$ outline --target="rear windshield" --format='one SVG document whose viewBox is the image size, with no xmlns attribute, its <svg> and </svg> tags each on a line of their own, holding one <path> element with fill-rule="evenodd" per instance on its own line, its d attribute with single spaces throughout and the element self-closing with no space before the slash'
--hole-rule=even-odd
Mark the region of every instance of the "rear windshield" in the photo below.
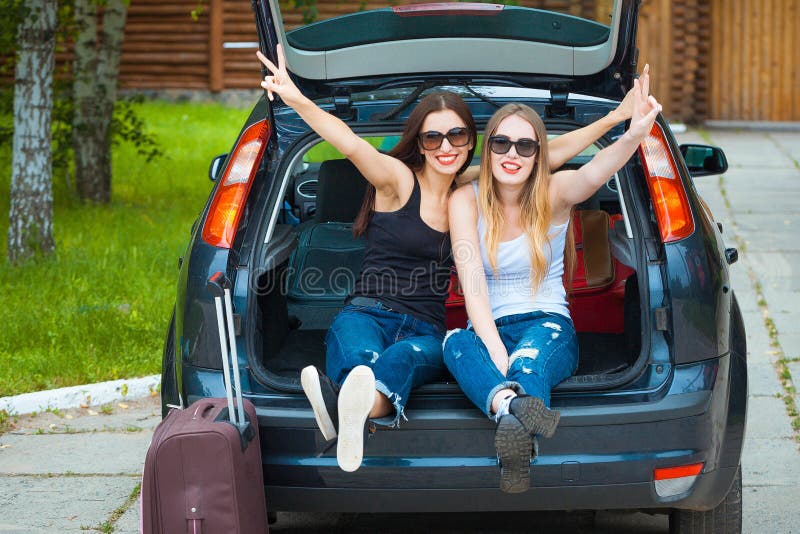
<svg viewBox="0 0 800 534">
<path fill-rule="evenodd" d="M 387 41 L 458 37 L 503 39 L 542 42 L 559 45 L 582 47 L 598 45 L 608 40 L 614 0 L 598 0 L 587 2 L 569 2 L 540 0 L 537 4 L 543 4 L 549 9 L 536 9 L 525 7 L 488 4 L 459 11 L 457 3 L 437 3 L 438 10 L 430 11 L 429 3 L 425 9 L 412 4 L 361 12 L 318 22 L 304 26 L 287 33 L 288 42 L 293 48 L 310 51 L 332 50 Z M 561 7 L 549 8 L 548 3 Z"/>
<path fill-rule="evenodd" d="M 302 162 L 306 164 L 311 163 L 319 163 L 333 159 L 344 159 L 344 156 L 335 148 L 326 141 L 322 141 L 309 149 L 303 156 Z M 400 139 L 400 135 L 390 135 L 386 136 L 366 136 L 362 138 L 383 152 L 388 152 L 395 146 Z M 598 152 L 599 148 L 592 144 L 575 157 L 574 163 L 585 163 L 586 160 Z M 483 139 L 483 134 L 479 134 L 477 143 L 474 154 L 475 160 L 472 164 L 478 164 L 480 155 L 482 151 Z M 548 140 L 552 140 L 562 134 L 548 133 Z"/>
</svg>

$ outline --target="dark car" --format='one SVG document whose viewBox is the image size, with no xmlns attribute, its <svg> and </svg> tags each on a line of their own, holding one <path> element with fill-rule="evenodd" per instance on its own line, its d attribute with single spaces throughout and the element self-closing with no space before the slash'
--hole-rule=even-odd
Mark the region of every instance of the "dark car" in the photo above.
<svg viewBox="0 0 800 534">
<path fill-rule="evenodd" d="M 215 306 L 206 281 L 219 271 L 232 282 L 236 341 L 244 394 L 256 407 L 261 431 L 264 477 L 270 511 L 392 512 L 641 509 L 669 514 L 673 532 L 739 532 L 741 528 L 741 455 L 745 425 L 747 390 L 745 332 L 727 270 L 737 251 L 724 246 L 722 231 L 695 190 L 693 178 L 725 172 L 727 164 L 721 149 L 701 145 L 679 146 L 662 116 L 637 154 L 588 201 L 577 207 L 573 222 L 579 260 L 570 288 L 570 309 L 581 341 L 578 373 L 555 388 L 551 404 L 562 413 L 556 436 L 542 441 L 532 469 L 531 490 L 517 495 L 498 490 L 499 473 L 493 440 L 495 425 L 473 406 L 450 377 L 414 390 L 398 429 L 370 426 L 361 469 L 349 474 L 338 468 L 334 448 L 324 441 L 299 381 L 299 370 L 312 363 L 324 369 L 324 334 L 354 283 L 365 244 L 350 232 L 364 193 L 364 178 L 282 102 L 259 99 L 229 154 L 212 165 L 213 191 L 195 226 L 180 267 L 175 311 L 165 345 L 162 384 L 163 404 L 185 406 L 201 398 L 224 396 Z M 390 148 L 419 96 L 439 88 L 459 92 L 468 103 L 480 128 L 501 104 L 522 101 L 538 111 L 553 136 L 597 120 L 616 106 L 637 73 L 635 36 L 638 0 L 598 2 L 592 19 L 575 16 L 588 2 L 577 2 L 564 13 L 489 4 L 416 5 L 367 11 L 315 23 L 284 34 L 276 0 L 253 0 L 261 50 L 274 61 L 277 43 L 282 43 L 296 83 L 303 92 L 380 148 Z M 454 278 L 447 307 L 449 328 L 465 325 L 464 303 Z M 624 132 L 623 124 L 567 164 L 575 168 Z M 587 232 L 589 218 L 605 222 Z"/>
</svg>

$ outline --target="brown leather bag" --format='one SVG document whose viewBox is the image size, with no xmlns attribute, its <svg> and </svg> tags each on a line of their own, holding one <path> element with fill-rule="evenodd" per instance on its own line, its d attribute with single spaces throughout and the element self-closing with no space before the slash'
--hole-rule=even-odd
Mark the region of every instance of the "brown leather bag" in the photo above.
<svg viewBox="0 0 800 534">
<path fill-rule="evenodd" d="M 603 210 L 581 210 L 574 212 L 572 220 L 577 258 L 577 262 L 570 289 L 572 294 L 594 291 L 608 287 L 615 280 L 615 267 L 609 241 L 609 215 Z"/>
</svg>

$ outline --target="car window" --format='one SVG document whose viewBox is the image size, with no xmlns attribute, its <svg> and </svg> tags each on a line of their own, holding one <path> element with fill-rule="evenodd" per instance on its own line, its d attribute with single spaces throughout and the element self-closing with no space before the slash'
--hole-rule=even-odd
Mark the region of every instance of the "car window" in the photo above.
<svg viewBox="0 0 800 534">
<path fill-rule="evenodd" d="M 326 141 L 322 141 L 307 151 L 303 157 L 303 163 L 319 163 L 331 159 L 343 159 L 344 157 L 340 152 Z M 372 136 L 364 137 L 370 144 L 383 152 L 387 152 L 391 150 L 399 140 L 401 136 L 393 135 L 388 136 Z M 593 144 L 582 151 L 578 156 L 592 156 L 601 149 Z M 479 157 L 482 151 L 483 134 L 478 134 L 478 144 L 475 151 L 475 158 Z M 547 139 L 551 140 L 558 137 L 561 134 L 549 134 Z"/>
</svg>

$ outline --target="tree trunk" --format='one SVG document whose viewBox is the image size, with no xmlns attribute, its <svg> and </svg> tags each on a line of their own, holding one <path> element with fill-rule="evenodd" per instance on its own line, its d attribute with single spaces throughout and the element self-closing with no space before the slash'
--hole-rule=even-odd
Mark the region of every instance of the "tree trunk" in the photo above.
<svg viewBox="0 0 800 534">
<path fill-rule="evenodd" d="M 98 43 L 96 2 L 92 0 L 75 0 L 75 15 L 78 31 L 76 39 L 73 88 L 75 104 L 75 115 L 73 123 L 73 141 L 76 181 L 79 196 L 83 199 L 101 203 L 109 203 L 111 196 L 111 128 L 117 89 L 119 66 L 127 9 L 125 0 L 107 0 L 103 11 L 102 40 Z"/>
<path fill-rule="evenodd" d="M 15 69 L 14 124 L 11 189 L 10 198 L 10 220 L 8 238 L 8 259 L 15 264 L 37 252 L 50 253 L 55 248 L 52 225 L 53 201 L 52 196 L 51 121 L 56 20 L 56 0 L 27 0 L 26 7 L 30 10 L 19 25 L 17 37 L 17 61 Z"/>
</svg>

